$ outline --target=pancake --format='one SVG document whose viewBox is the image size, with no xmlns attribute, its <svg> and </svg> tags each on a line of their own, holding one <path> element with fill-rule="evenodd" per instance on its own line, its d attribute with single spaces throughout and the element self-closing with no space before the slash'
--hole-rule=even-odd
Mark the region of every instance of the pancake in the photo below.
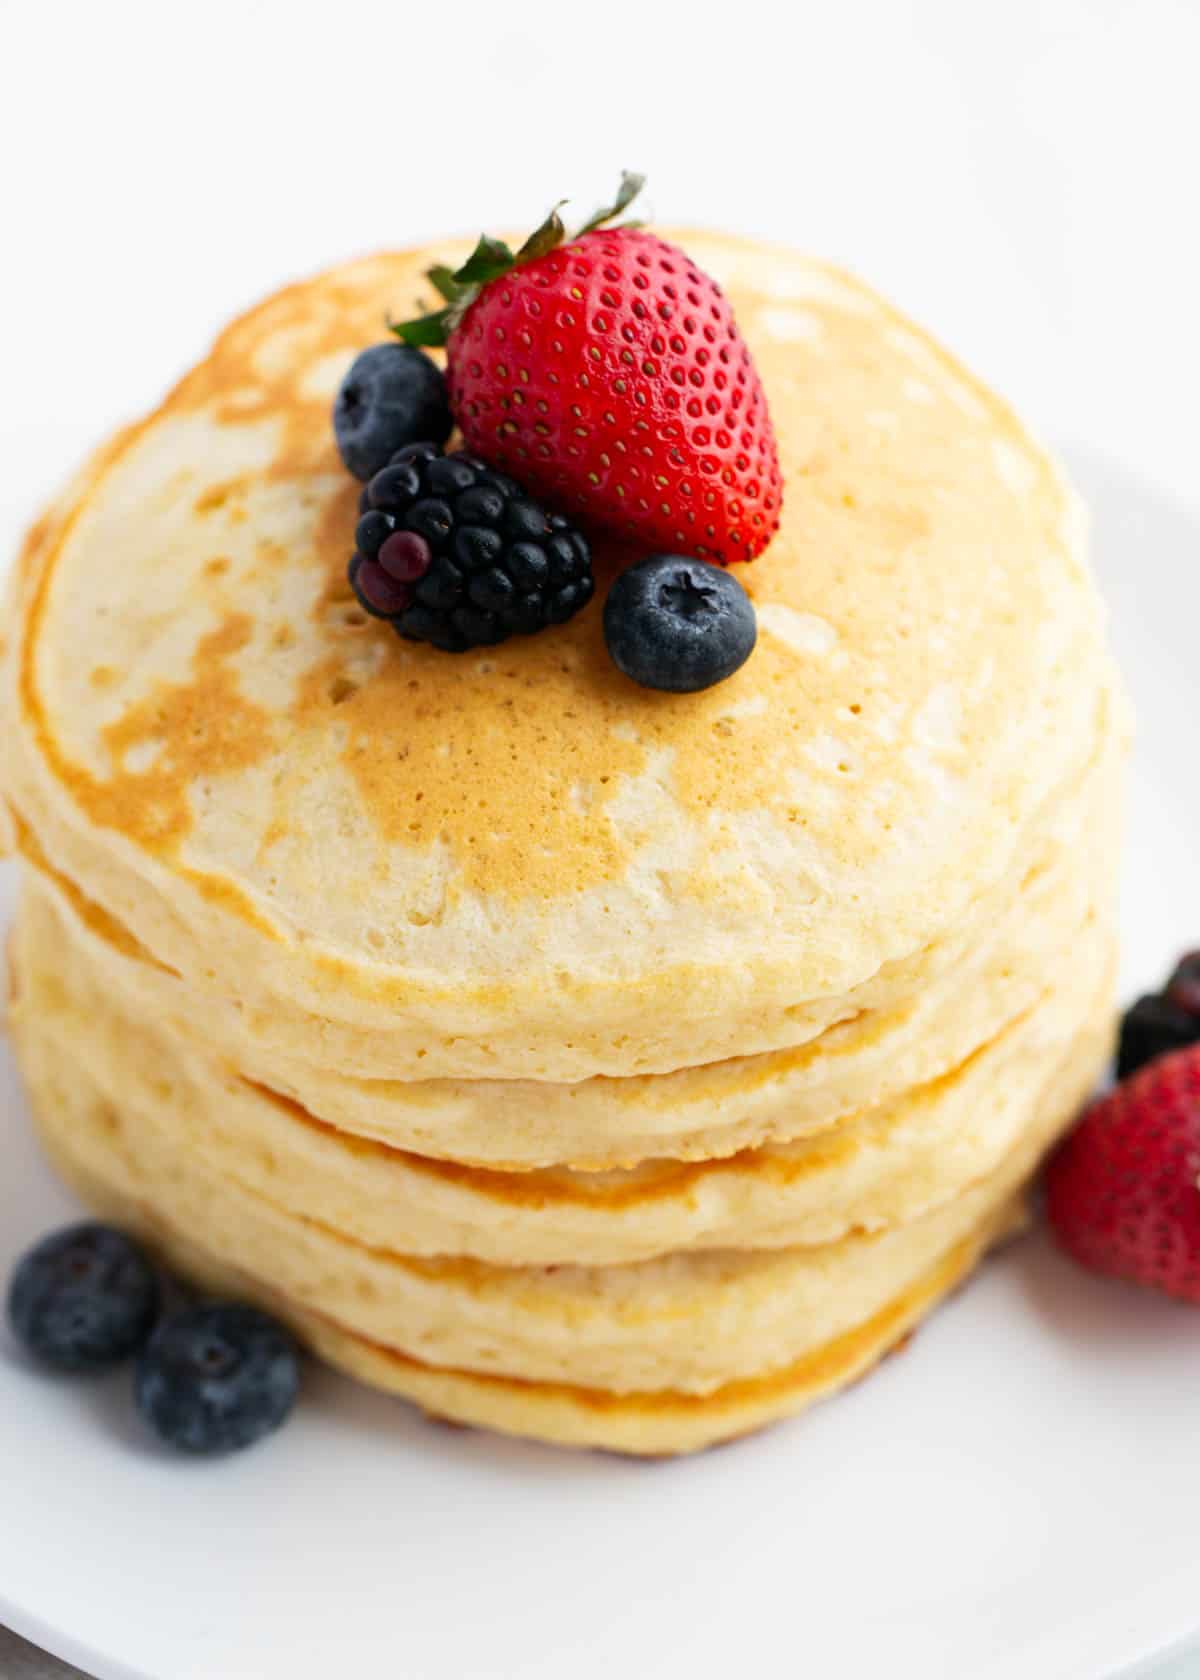
<svg viewBox="0 0 1200 1680">
<path fill-rule="evenodd" d="M 34 1014 L 17 1014 L 13 1035 L 47 1149 L 61 1172 L 101 1213 L 139 1231 L 196 1281 L 270 1303 L 336 1365 L 453 1416 L 520 1433 L 639 1451 L 682 1451 L 788 1414 L 862 1370 L 960 1278 L 1011 1216 L 1012 1200 L 1045 1147 L 1077 1107 L 1111 1041 L 1108 1001 L 1041 1095 L 1038 1121 L 997 1171 L 948 1205 L 905 1227 L 824 1247 L 741 1254 L 726 1249 L 618 1267 L 490 1268 L 471 1262 L 421 1262 L 366 1249 L 249 1194 L 180 1151 L 159 1151 L 155 1126 L 126 1102 L 118 1111 Z"/>
<path fill-rule="evenodd" d="M 30 532 L 11 581 L 0 658 L 0 839 L 21 857 L 24 885 L 10 949 L 12 1039 L 48 1155 L 87 1202 L 143 1235 L 187 1278 L 275 1310 L 334 1366 L 448 1417 L 540 1438 L 642 1453 L 685 1452 L 790 1414 L 870 1368 L 1012 1227 L 1036 1164 L 1090 1090 L 1111 1048 L 1116 873 L 1128 724 L 1072 491 L 1003 405 L 877 296 L 839 272 L 767 245 L 685 234 L 688 251 L 726 286 L 768 394 L 787 486 L 782 527 L 763 558 L 740 570 L 761 632 L 754 656 L 726 683 L 692 696 L 636 688 L 606 655 L 599 603 L 628 550 L 598 548 L 598 600 L 564 627 L 456 658 L 401 640 L 361 612 L 345 579 L 359 489 L 338 462 L 328 411 L 343 372 L 455 246 L 372 256 L 284 290 L 236 322 L 154 413 L 104 446 Z"/>
<path fill-rule="evenodd" d="M 963 939 L 959 960 L 943 985 L 930 985 L 891 1010 L 860 1009 L 803 1047 L 653 1076 L 603 1077 L 569 1086 L 533 1081 L 364 1081 L 294 1058 L 268 1054 L 232 1003 L 223 1010 L 152 959 L 130 934 L 50 866 L 29 834 L 21 835 L 20 849 L 31 864 L 29 893 L 50 898 L 65 940 L 82 947 L 124 999 L 127 1012 L 168 1026 L 202 1052 L 225 1062 L 232 1077 L 292 1103 L 338 1130 L 439 1160 L 516 1170 L 561 1165 L 597 1171 L 630 1166 L 649 1157 L 700 1160 L 819 1133 L 844 1115 L 890 1102 L 913 1087 L 941 1079 L 1035 1006 L 1086 916 L 1106 913 L 1113 901 L 1125 741 L 1119 718 L 1106 706 L 1103 733 L 1094 761 L 1032 858 L 1012 903 L 996 911 L 976 946 Z"/>
<path fill-rule="evenodd" d="M 62 1059 L 81 1061 L 111 1106 L 144 1114 L 161 1153 L 200 1162 L 252 1193 L 369 1247 L 412 1255 L 464 1255 L 503 1265 L 628 1262 L 698 1248 L 811 1246 L 913 1220 L 990 1174 L 1018 1144 L 1035 1116 L 1042 1089 L 1112 991 L 1112 933 L 1093 906 L 1071 929 L 1034 1004 L 943 1077 L 841 1121 L 802 1142 L 747 1151 L 710 1163 L 651 1161 L 627 1172 L 584 1173 L 558 1169 L 508 1175 L 436 1161 L 352 1137 L 235 1074 L 154 1020 L 121 1012 L 114 992 L 44 898 L 30 897 L 22 907 L 13 946 L 21 993 L 12 1010 L 18 1033 L 25 1017 L 56 1038 Z"/>
<path fill-rule="evenodd" d="M 354 609 L 343 578 L 356 490 L 336 462 L 327 409 L 347 361 L 419 287 L 419 271 L 452 248 L 371 258 L 287 290 L 236 323 L 154 416 L 109 447 L 29 543 L 14 586 L 0 775 L 8 799 L 53 864 L 203 996 L 230 1001 L 270 1049 L 368 1079 L 534 1079 L 561 1083 L 672 1070 L 804 1044 L 860 1006 L 894 1008 L 940 974 L 1026 858 L 1058 795 L 1083 771 L 1110 676 L 1098 601 L 1081 555 L 1076 501 L 1004 407 L 870 292 L 840 274 L 774 249 L 706 236 L 683 236 L 695 259 L 724 281 L 767 388 L 788 486 L 783 527 L 765 557 L 741 572 L 759 611 L 760 648 L 738 675 L 706 694 L 670 697 L 631 686 L 606 659 L 598 604 L 559 631 L 458 660 L 399 642 Z"/>
<path fill-rule="evenodd" d="M 536 1383 L 432 1365 L 356 1335 L 280 1296 L 230 1263 L 162 1229 L 147 1209 L 82 1167 L 74 1151 L 47 1144 L 59 1172 L 82 1199 L 130 1229 L 138 1229 L 179 1272 L 212 1293 L 253 1301 L 290 1324 L 310 1350 L 330 1365 L 368 1386 L 416 1403 L 437 1418 L 564 1446 L 596 1448 L 631 1455 L 658 1457 L 693 1452 L 732 1440 L 804 1410 L 807 1406 L 856 1380 L 908 1337 L 921 1319 L 966 1278 L 991 1245 L 1021 1225 L 1025 1211 L 1017 1198 L 981 1217 L 976 1229 L 873 1318 L 777 1372 L 728 1384 L 703 1395 L 664 1390 L 623 1393 L 580 1385 Z"/>
</svg>

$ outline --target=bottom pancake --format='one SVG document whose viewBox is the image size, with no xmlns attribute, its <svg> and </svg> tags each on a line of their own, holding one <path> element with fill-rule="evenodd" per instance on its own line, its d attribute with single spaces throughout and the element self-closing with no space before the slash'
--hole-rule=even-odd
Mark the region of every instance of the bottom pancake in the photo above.
<svg viewBox="0 0 1200 1680">
<path fill-rule="evenodd" d="M 270 1204 L 182 1153 L 161 1150 L 154 1120 L 114 1101 L 47 1023 L 17 1007 L 12 1031 L 45 1142 L 63 1174 L 100 1212 L 146 1235 L 180 1271 L 204 1285 L 260 1301 L 290 1321 L 315 1352 L 360 1379 L 456 1420 L 558 1442 L 653 1454 L 690 1451 L 785 1417 L 858 1376 L 907 1333 L 1011 1223 L 1022 1185 L 1083 1098 L 1107 1050 L 1111 1028 L 1107 1002 L 1035 1102 L 1023 1137 L 998 1170 L 942 1208 L 908 1225 L 815 1248 L 762 1253 L 710 1251 L 615 1267 L 498 1267 L 467 1261 L 430 1262 L 373 1250 Z"/>
<path fill-rule="evenodd" d="M 152 1210 L 93 1175 L 71 1156 L 69 1145 L 46 1144 L 62 1178 L 95 1210 L 142 1235 L 178 1272 L 208 1291 L 254 1302 L 289 1324 L 309 1349 L 327 1363 L 368 1386 L 413 1402 L 434 1417 L 563 1446 L 597 1448 L 637 1456 L 675 1456 L 733 1440 L 796 1414 L 861 1377 L 906 1339 L 915 1326 L 968 1276 L 990 1247 L 1022 1224 L 1025 1212 L 1020 1194 L 991 1207 L 973 1230 L 874 1316 L 781 1369 L 730 1382 L 704 1395 L 659 1389 L 624 1393 L 567 1383 L 541 1383 L 432 1365 L 357 1335 L 275 1293 L 271 1288 L 166 1228 Z"/>
</svg>

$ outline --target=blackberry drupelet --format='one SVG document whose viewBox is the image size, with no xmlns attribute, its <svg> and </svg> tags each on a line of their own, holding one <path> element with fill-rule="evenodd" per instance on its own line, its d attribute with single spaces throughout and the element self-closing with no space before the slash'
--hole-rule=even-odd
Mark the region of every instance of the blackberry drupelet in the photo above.
<svg viewBox="0 0 1200 1680">
<path fill-rule="evenodd" d="M 349 577 L 359 601 L 368 613 L 391 623 L 401 636 L 452 652 L 494 644 L 565 622 L 589 602 L 594 591 L 589 544 L 581 532 L 525 495 L 518 484 L 469 454 L 445 454 L 433 444 L 416 443 L 399 450 L 370 481 L 363 498 Z"/>
</svg>

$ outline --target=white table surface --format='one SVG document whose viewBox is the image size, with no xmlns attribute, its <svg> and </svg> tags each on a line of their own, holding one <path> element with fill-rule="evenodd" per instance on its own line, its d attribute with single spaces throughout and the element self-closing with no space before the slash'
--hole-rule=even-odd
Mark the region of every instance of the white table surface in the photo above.
<svg viewBox="0 0 1200 1680">
<path fill-rule="evenodd" d="M 1194 505 L 1197 498 L 1200 252 L 1194 229 L 1200 150 L 1200 6 L 1193 0 L 753 0 L 687 9 L 613 0 L 599 8 L 457 0 L 453 6 L 210 0 L 201 8 L 112 0 L 104 5 L 0 2 L 0 138 L 7 253 L 0 265 L 0 355 L 5 393 L 0 539 L 6 545 L 84 447 L 155 399 L 229 315 L 280 281 L 361 249 L 459 230 L 528 225 L 564 191 L 598 202 L 624 166 L 646 170 L 657 220 L 722 226 L 802 245 L 859 270 L 937 332 L 1051 438 L 1087 440 Z M 59 1680 L 75 1673 L 0 1631 L 0 1680 Z M 1200 1654 L 1156 1667 L 1153 1680 L 1195 1680 Z"/>
</svg>

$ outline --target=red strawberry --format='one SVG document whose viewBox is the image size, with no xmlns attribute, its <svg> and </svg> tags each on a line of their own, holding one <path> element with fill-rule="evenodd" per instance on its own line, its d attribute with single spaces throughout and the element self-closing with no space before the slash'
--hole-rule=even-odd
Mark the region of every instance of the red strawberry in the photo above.
<svg viewBox="0 0 1200 1680">
<path fill-rule="evenodd" d="M 1087 1110 L 1051 1160 L 1046 1177 L 1048 1217 L 1061 1245 L 1086 1267 L 1162 1290 L 1171 1295 L 1200 1304 L 1200 1045 L 1154 1060 Z"/>
<path fill-rule="evenodd" d="M 596 216 L 568 243 L 556 210 L 515 255 L 500 242 L 484 238 L 457 274 L 433 268 L 430 278 L 448 304 L 440 313 L 393 329 L 410 344 L 446 344 L 449 399 L 467 449 L 512 474 L 537 497 L 640 545 L 726 562 L 754 559 L 778 528 L 782 488 L 774 434 L 759 378 L 722 292 L 677 248 L 634 226 L 605 226 L 637 195 L 641 178 L 626 175 L 616 205 Z"/>
</svg>

